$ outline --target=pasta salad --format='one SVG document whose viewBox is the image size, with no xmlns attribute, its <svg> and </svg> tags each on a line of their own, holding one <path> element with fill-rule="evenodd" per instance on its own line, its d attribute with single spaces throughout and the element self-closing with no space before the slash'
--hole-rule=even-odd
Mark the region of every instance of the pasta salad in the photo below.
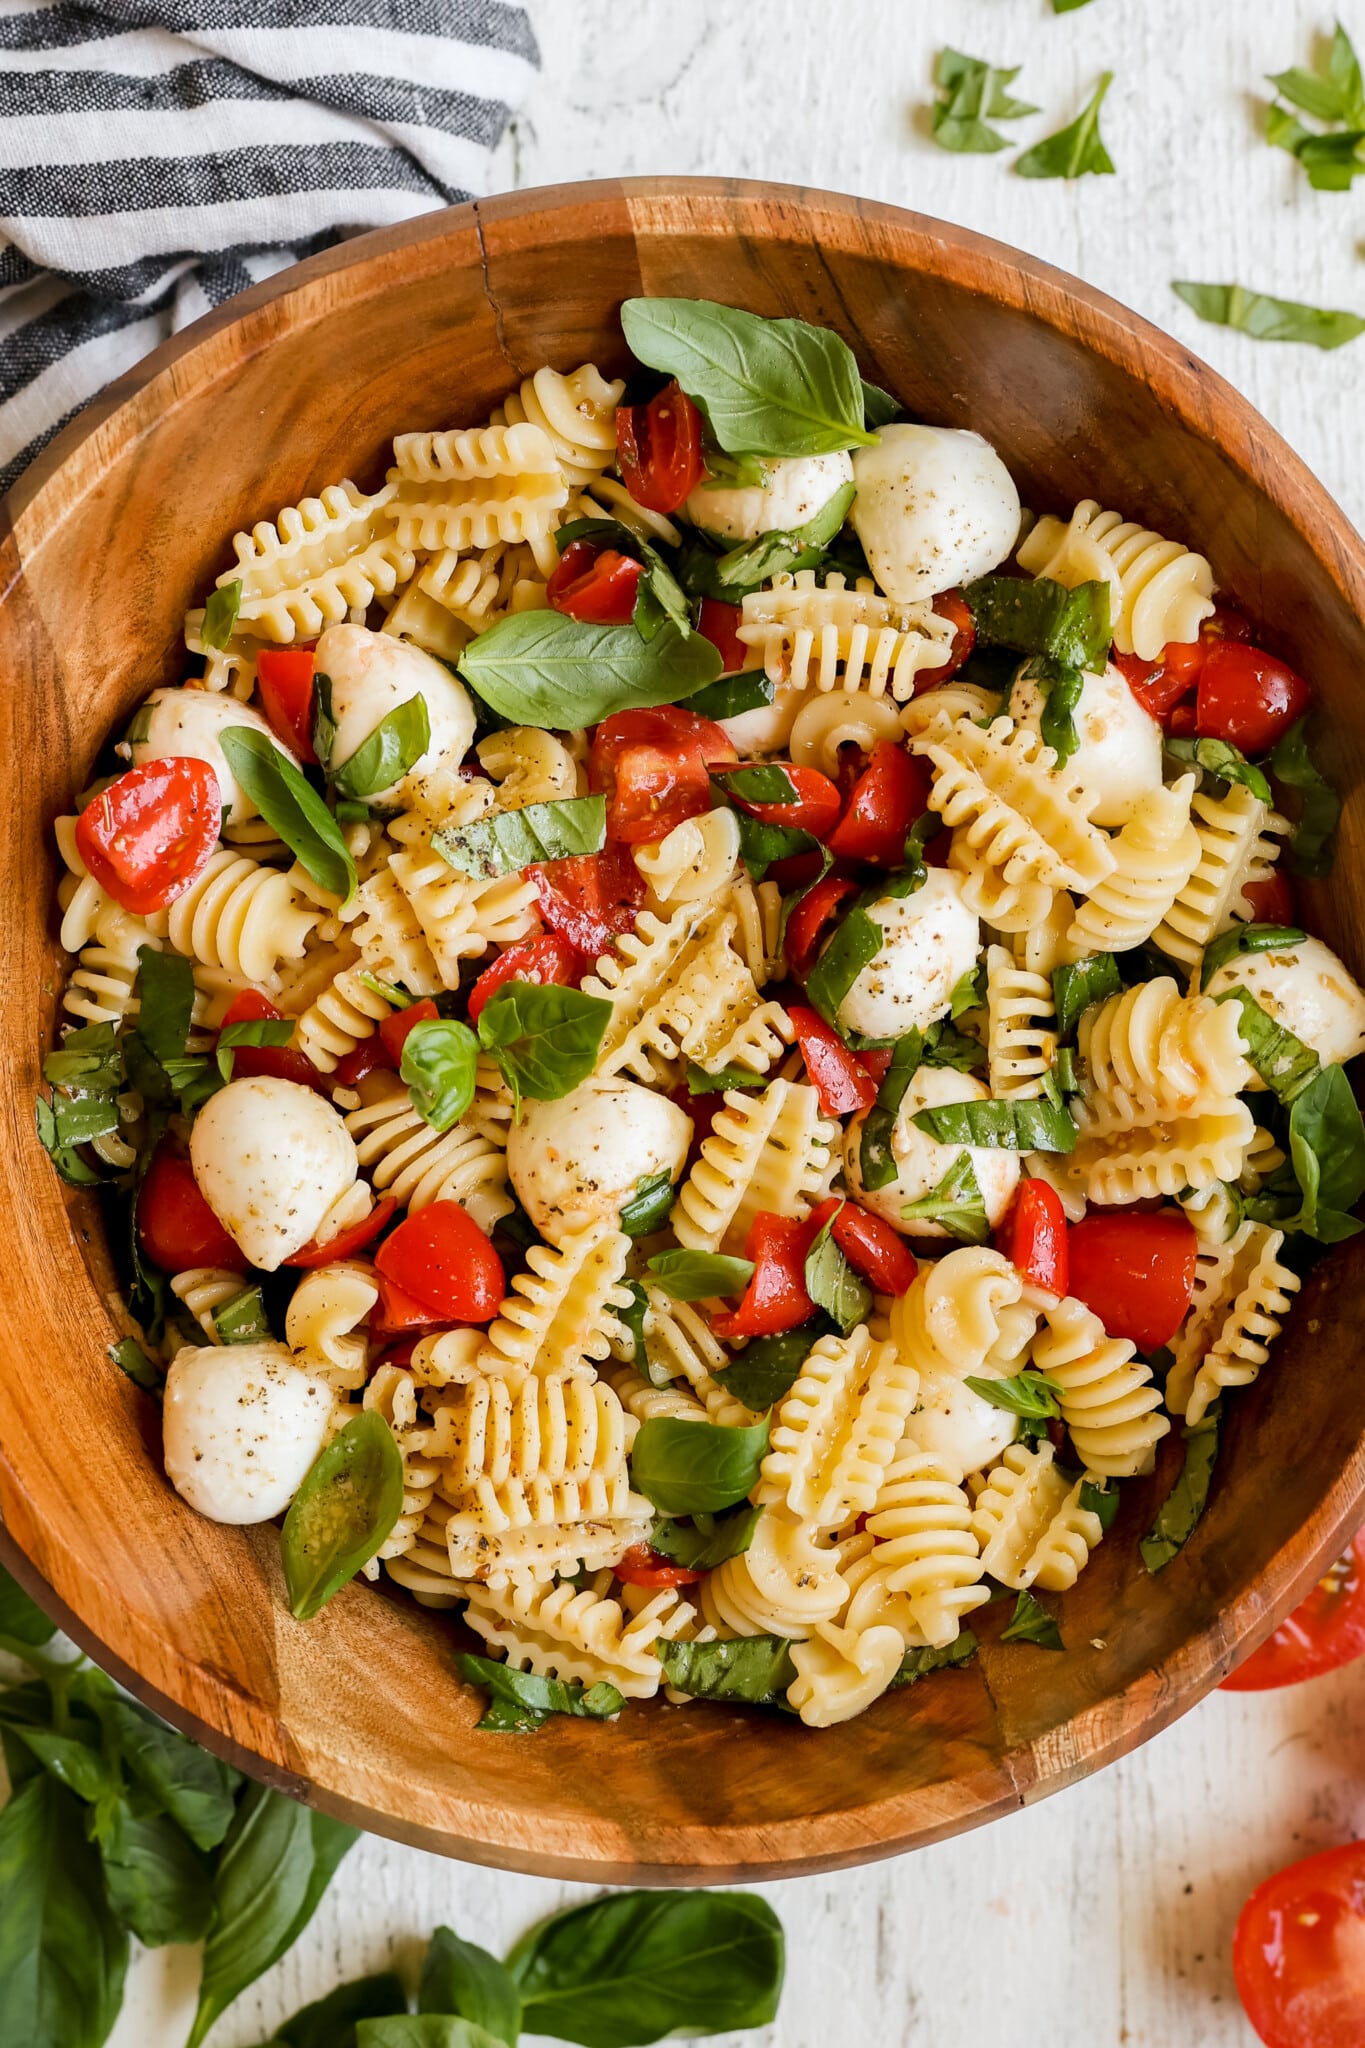
<svg viewBox="0 0 1365 2048">
<path fill-rule="evenodd" d="M 46 1062 L 38 1132 L 65 1180 L 103 1191 L 130 1281 L 117 1362 L 162 1403 L 166 1476 L 192 1510 L 226 1524 L 277 1519 L 292 1612 L 305 1620 L 359 1573 L 461 1616 L 481 1647 L 461 1667 L 491 1693 L 484 1728 L 532 1729 L 554 1711 L 601 1717 L 660 1692 L 776 1705 L 821 1728 L 975 1650 L 971 1617 L 1006 1596 L 1003 1637 L 1062 1647 L 1057 1607 L 1159 1452 L 1168 1485 L 1140 1558 L 1159 1571 L 1190 1534 L 1208 1491 L 1225 1397 L 1257 1377 L 1315 1251 L 1358 1228 L 1365 1135 L 1343 1068 L 1365 1045 L 1365 994 L 1333 951 L 1298 925 L 1291 873 L 1325 873 L 1337 804 L 1305 745 L 1309 688 L 1217 594 L 1208 559 L 1093 502 L 1031 518 L 998 454 L 976 431 L 909 421 L 832 331 L 694 300 L 631 300 L 621 309 L 630 379 L 541 367 L 477 427 L 398 435 L 380 488 L 342 481 L 242 533 L 184 633 L 197 672 L 151 692 L 57 831 L 67 1031 Z"/>
</svg>

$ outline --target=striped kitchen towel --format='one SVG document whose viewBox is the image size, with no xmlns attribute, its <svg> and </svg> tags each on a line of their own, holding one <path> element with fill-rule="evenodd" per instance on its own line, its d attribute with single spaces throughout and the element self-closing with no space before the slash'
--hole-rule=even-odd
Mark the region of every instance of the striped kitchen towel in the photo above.
<svg viewBox="0 0 1365 2048">
<path fill-rule="evenodd" d="M 0 491 L 8 487 L 51 436 L 102 388 L 170 334 L 240 290 L 349 235 L 435 209 L 484 188 L 491 153 L 540 60 L 525 11 L 508 0 L 82 0 L 0 0 Z"/>
</svg>

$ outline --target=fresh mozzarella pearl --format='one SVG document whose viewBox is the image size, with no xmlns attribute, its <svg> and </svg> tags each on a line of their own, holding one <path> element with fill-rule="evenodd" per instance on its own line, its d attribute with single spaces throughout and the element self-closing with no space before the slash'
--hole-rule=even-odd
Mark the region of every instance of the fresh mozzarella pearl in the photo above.
<svg viewBox="0 0 1365 2048">
<path fill-rule="evenodd" d="M 639 1181 L 666 1171 L 675 1182 L 685 1166 L 692 1135 L 692 1120 L 670 1099 L 636 1083 L 593 1076 L 560 1100 L 530 1102 L 508 1138 L 507 1161 L 510 1182 L 532 1223 L 553 1244 L 599 1220 L 615 1217 L 636 1192 Z"/>
<path fill-rule="evenodd" d="M 296 756 L 280 742 L 264 717 L 227 694 L 185 687 L 157 689 L 146 701 L 139 722 L 145 722 L 147 736 L 131 744 L 133 764 L 179 757 L 193 757 L 208 763 L 216 773 L 224 812 L 230 808 L 233 822 L 257 816 L 257 808 L 231 772 L 220 741 L 227 727 L 246 727 L 265 736 L 286 758 L 297 765 Z"/>
<path fill-rule="evenodd" d="M 979 918 L 963 902 L 960 878 L 949 869 L 930 868 L 923 886 L 908 897 L 880 897 L 869 906 L 868 914 L 883 930 L 879 954 L 862 969 L 839 1006 L 840 1027 L 876 1038 L 895 1038 L 928 1025 L 946 1013 L 954 985 L 976 967 L 980 938 Z"/>
<path fill-rule="evenodd" d="M 286 1509 L 327 1439 L 335 1399 L 325 1382 L 295 1366 L 287 1347 L 277 1342 L 181 1348 L 169 1367 L 164 1393 L 163 1420 L 165 1470 L 176 1490 L 200 1514 L 221 1524 L 252 1524 L 269 1520 Z"/>
<path fill-rule="evenodd" d="M 1017 1434 L 1017 1417 L 990 1403 L 950 1372 L 932 1367 L 920 1373 L 919 1406 L 907 1425 L 907 1433 L 917 1450 L 938 1455 L 966 1475 L 993 1463 Z M 989 1366 L 983 1366 L 979 1376 L 998 1377 Z"/>
<path fill-rule="evenodd" d="M 453 767 L 463 759 L 474 739 L 475 713 L 464 687 L 438 660 L 411 644 L 360 626 L 344 625 L 327 628 L 318 640 L 315 658 L 316 673 L 330 678 L 332 711 L 336 724 L 331 766 L 338 771 L 393 709 L 419 695 L 427 702 L 431 744 L 405 777 L 389 788 L 372 793 L 374 802 L 395 802 L 411 784 L 443 763 Z"/>
<path fill-rule="evenodd" d="M 1310 937 L 1299 943 L 1267 952 L 1236 956 L 1214 973 L 1205 992 L 1212 997 L 1234 986 L 1245 987 L 1274 1020 L 1309 1045 L 1325 1064 L 1342 1064 L 1365 1050 L 1365 994 L 1335 953 L 1318 938 Z"/>
<path fill-rule="evenodd" d="M 988 1091 L 975 1077 L 946 1068 L 921 1067 L 907 1087 L 892 1130 L 891 1149 L 897 1168 L 897 1180 L 877 1190 L 865 1191 L 861 1178 L 860 1149 L 863 1117 L 858 1117 L 846 1128 L 843 1172 L 855 1199 L 910 1237 L 943 1238 L 950 1234 L 937 1222 L 903 1219 L 902 1206 L 932 1193 L 966 1148 L 992 1229 L 1002 1220 L 1017 1187 L 1021 1171 L 1018 1153 L 1003 1148 L 958 1146 L 939 1142 L 913 1124 L 917 1112 L 951 1103 L 986 1099 Z"/>
<path fill-rule="evenodd" d="M 811 521 L 837 492 L 854 479 L 853 463 L 847 451 L 829 454 L 766 460 L 768 483 L 763 487 L 711 488 L 704 484 L 695 488 L 684 505 L 685 517 L 697 526 L 738 544 L 771 531 L 790 531 Z"/>
<path fill-rule="evenodd" d="M 1079 744 L 1067 764 L 1087 792 L 1098 799 L 1090 815 L 1096 824 L 1110 828 L 1126 824 L 1142 797 L 1162 783 L 1162 736 L 1160 726 L 1137 701 L 1120 669 L 1109 663 L 1103 675 L 1087 675 L 1073 717 Z M 1039 732 L 1047 697 L 1037 681 L 1019 675 L 1014 682 L 1007 709 L 1016 722 Z"/>
<path fill-rule="evenodd" d="M 283 1079 L 255 1077 L 233 1081 L 209 1099 L 195 1119 L 190 1138 L 190 1157 L 196 1183 L 216 1216 L 254 1265 L 271 1272 L 313 1238 L 327 1211 L 357 1179 L 357 1149 L 339 1112 L 311 1088 Z"/>
<path fill-rule="evenodd" d="M 786 753 L 794 720 L 801 709 L 816 693 L 792 686 L 776 685 L 772 703 L 720 722 L 741 758 L 757 758 Z"/>
<path fill-rule="evenodd" d="M 879 587 L 896 603 L 927 599 L 988 572 L 1007 556 L 1017 540 L 1021 507 L 1013 480 L 991 445 L 975 432 L 911 424 L 894 424 L 881 429 L 878 444 L 855 452 L 852 468 L 858 491 L 849 515 Z"/>
</svg>

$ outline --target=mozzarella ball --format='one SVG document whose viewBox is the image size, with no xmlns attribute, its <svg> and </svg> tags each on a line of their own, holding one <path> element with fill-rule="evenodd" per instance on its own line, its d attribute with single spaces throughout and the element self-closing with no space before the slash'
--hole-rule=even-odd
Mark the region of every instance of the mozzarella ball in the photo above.
<svg viewBox="0 0 1365 2048">
<path fill-rule="evenodd" d="M 897 1169 L 897 1179 L 878 1190 L 865 1191 L 861 1176 L 860 1151 L 863 1117 L 856 1118 L 846 1129 L 844 1144 L 844 1174 L 853 1198 L 910 1237 L 943 1238 L 950 1235 L 939 1222 L 903 1219 L 902 1206 L 933 1193 L 965 1148 L 968 1152 L 991 1227 L 999 1225 L 1013 1197 L 1022 1171 L 1018 1153 L 999 1147 L 969 1147 L 940 1143 L 914 1125 L 913 1118 L 919 1111 L 952 1103 L 987 1099 L 988 1089 L 974 1077 L 952 1069 L 921 1066 L 905 1091 L 892 1131 L 891 1150 Z"/>
<path fill-rule="evenodd" d="M 1365 1050 L 1365 994 L 1335 953 L 1319 939 L 1312 937 L 1268 952 L 1240 954 L 1215 971 L 1205 992 L 1212 997 L 1237 985 L 1246 989 L 1275 1021 L 1309 1045 L 1325 1064 L 1342 1064 Z M 1250 1086 L 1263 1086 L 1258 1077 Z"/>
<path fill-rule="evenodd" d="M 837 1018 L 842 1029 L 877 1038 L 895 1038 L 933 1023 L 948 1010 L 952 990 L 960 979 L 976 967 L 980 940 L 979 920 L 963 901 L 961 879 L 950 869 L 930 868 L 922 887 L 907 897 L 883 897 L 869 905 L 868 914 L 884 934 L 878 954 L 860 971 L 840 1005 Z"/>
<path fill-rule="evenodd" d="M 1162 782 L 1162 734 L 1160 726 L 1137 701 L 1120 669 L 1109 663 L 1103 675 L 1085 675 L 1079 703 L 1072 714 L 1079 745 L 1067 764 L 1088 792 L 1098 799 L 1090 815 L 1097 825 L 1116 828 L 1126 823 L 1143 797 Z M 1039 683 L 1020 674 L 1014 682 L 1007 709 L 1015 721 L 1039 733 L 1047 698 Z"/>
<path fill-rule="evenodd" d="M 926 599 L 987 573 L 1011 553 L 1020 527 L 1020 503 L 1014 482 L 993 448 L 976 432 L 902 423 L 881 428 L 878 444 L 855 452 L 852 469 L 858 490 L 849 517 L 880 588 L 897 603 Z"/>
<path fill-rule="evenodd" d="M 298 758 L 280 742 L 264 717 L 229 694 L 190 688 L 164 688 L 151 693 L 136 723 L 145 727 L 145 736 L 131 743 L 132 763 L 191 756 L 210 764 L 217 777 L 222 805 L 234 822 L 258 816 L 257 808 L 231 772 L 220 741 L 227 727 L 246 727 L 265 736 L 296 767 Z"/>
<path fill-rule="evenodd" d="M 318 640 L 315 658 L 316 672 L 330 679 L 332 711 L 336 724 L 331 766 L 338 771 L 394 709 L 419 695 L 425 700 L 430 728 L 430 746 L 400 781 L 371 795 L 376 803 L 398 802 L 410 786 L 442 764 L 456 767 L 472 745 L 476 720 L 470 697 L 456 677 L 430 654 L 393 636 L 351 625 L 330 626 Z"/>
<path fill-rule="evenodd" d="M 854 478 L 853 462 L 846 451 L 829 454 L 764 460 L 768 478 L 767 486 L 721 487 L 697 486 L 686 501 L 683 514 L 693 524 L 737 544 L 754 539 L 767 532 L 792 530 L 813 520 L 835 494 Z"/>
<path fill-rule="evenodd" d="M 254 1266 L 271 1272 L 313 1238 L 326 1213 L 357 1179 L 357 1150 L 339 1112 L 313 1089 L 289 1080 L 263 1077 L 234 1080 L 209 1099 L 195 1119 L 190 1136 L 190 1157 L 195 1180 L 211 1209 Z"/>
<path fill-rule="evenodd" d="M 964 1474 L 976 1471 L 996 1461 L 1017 1433 L 1018 1418 L 984 1399 L 950 1371 L 932 1368 L 920 1372 L 919 1405 L 907 1425 L 907 1435 L 919 1451 L 935 1454 Z M 1000 1376 L 984 1364 L 976 1376 L 995 1378 Z"/>
<path fill-rule="evenodd" d="M 692 1135 L 692 1119 L 670 1099 L 634 1082 L 594 1076 L 559 1100 L 530 1102 L 508 1138 L 507 1161 L 510 1182 L 532 1223 L 551 1244 L 602 1219 L 614 1219 L 636 1193 L 639 1181 L 666 1171 L 675 1182 L 685 1166 Z"/>
<path fill-rule="evenodd" d="M 278 1342 L 181 1348 L 170 1365 L 164 1391 L 163 1424 L 165 1469 L 176 1490 L 195 1511 L 215 1522 L 240 1525 L 264 1522 L 285 1511 L 329 1436 L 334 1398 L 326 1382 L 294 1365 L 288 1348 Z"/>
<path fill-rule="evenodd" d="M 741 758 L 750 759 L 786 753 L 794 721 L 798 713 L 815 693 L 801 688 L 778 684 L 775 689 L 772 703 L 719 722 Z"/>
</svg>

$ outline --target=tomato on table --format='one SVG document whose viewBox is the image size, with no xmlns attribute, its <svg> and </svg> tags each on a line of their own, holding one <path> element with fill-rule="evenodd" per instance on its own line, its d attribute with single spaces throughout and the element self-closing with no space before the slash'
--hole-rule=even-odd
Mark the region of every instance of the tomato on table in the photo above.
<svg viewBox="0 0 1365 2048">
<path fill-rule="evenodd" d="M 1290 1685 L 1324 1674 L 1365 1655 L 1365 1531 L 1360 1530 L 1350 1547 L 1315 1585 L 1305 1599 L 1255 1652 L 1222 1682 L 1224 1690 L 1259 1691 Z"/>
<path fill-rule="evenodd" d="M 218 840 L 222 809 L 218 778 L 211 765 L 192 756 L 149 761 L 122 774 L 92 799 L 78 817 L 75 832 L 76 847 L 92 878 L 125 910 L 144 916 L 169 906 L 189 889 L 207 864 Z"/>
<path fill-rule="evenodd" d="M 751 650 L 738 638 L 738 628 L 742 619 L 742 607 L 722 600 L 705 597 L 701 603 L 696 629 L 716 647 L 722 655 L 722 674 L 741 673 L 752 660 Z"/>
<path fill-rule="evenodd" d="M 710 809 L 709 764 L 732 764 L 738 758 L 732 742 L 719 724 L 675 705 L 616 712 L 598 726 L 589 755 L 589 787 L 607 795 L 607 837 L 626 845 L 658 842 L 680 822 Z"/>
<path fill-rule="evenodd" d="M 1086 1304 L 1099 1319 L 1110 1337 L 1128 1339 L 1145 1352 L 1167 1345 L 1183 1320 L 1192 1299 L 1198 1241 L 1192 1226 L 1181 1211 L 1165 1208 L 1153 1214 L 1135 1214 L 1130 1210 L 1092 1211 L 1068 1231 L 1069 1293 Z"/>
<path fill-rule="evenodd" d="M 643 507 L 665 515 L 679 509 L 705 474 L 702 447 L 702 421 L 698 408 L 673 380 L 646 405 L 619 405 L 616 412 L 617 455 L 622 478 L 631 497 Z"/>
<path fill-rule="evenodd" d="M 634 929 L 637 913 L 645 897 L 645 881 L 625 846 L 608 846 L 602 853 L 569 857 L 528 867 L 526 872 L 536 888 L 540 912 L 545 923 L 560 934 L 585 962 L 592 963 L 610 948 L 614 936 Z"/>
<path fill-rule="evenodd" d="M 695 1584 L 707 1575 L 701 1570 L 684 1567 L 655 1551 L 647 1544 L 638 1544 L 630 1548 L 613 1568 L 617 1579 L 624 1584 L 660 1589 Z"/>
<path fill-rule="evenodd" d="M 403 1009 L 392 1011 L 379 1022 L 377 1034 L 397 1071 L 401 1066 L 403 1048 L 410 1032 L 420 1024 L 439 1020 L 440 1012 L 434 999 L 428 997 L 412 1003 Z"/>
<path fill-rule="evenodd" d="M 375 1204 L 367 1216 L 320 1244 L 313 1240 L 281 1263 L 287 1267 L 308 1270 L 348 1258 L 378 1237 L 396 1212 L 397 1204 L 393 1198 L 385 1198 Z"/>
<path fill-rule="evenodd" d="M 1021 1181 L 1011 1208 L 997 1235 L 997 1248 L 1010 1260 L 1027 1282 L 1061 1298 L 1072 1292 L 1069 1279 L 1069 1241 L 1065 1214 L 1057 1191 L 1040 1178 L 1028 1177 Z"/>
<path fill-rule="evenodd" d="M 1360 2048 L 1365 2041 L 1365 1842 L 1357 1841 L 1313 1855 L 1276 1873 L 1253 1892 L 1239 1915 L 1233 1941 L 1233 1970 L 1239 1997 L 1249 2020 L 1266 2048 Z"/>
<path fill-rule="evenodd" d="M 879 1087 L 859 1058 L 817 1012 L 803 1004 L 788 1008 L 797 1043 L 824 1116 L 843 1117 L 872 1107 Z"/>
<path fill-rule="evenodd" d="M 904 1295 L 913 1283 L 919 1266 L 911 1250 L 891 1224 L 850 1200 L 843 1200 L 834 1214 L 831 1235 L 853 1269 L 867 1281 L 875 1293 L 894 1296 Z M 829 1211 L 828 1201 L 811 1214 L 822 1219 Z"/>
<path fill-rule="evenodd" d="M 1200 672 L 1196 703 L 1196 730 L 1200 737 L 1215 737 L 1237 746 L 1247 757 L 1264 756 L 1311 706 L 1313 696 L 1306 682 L 1286 663 L 1256 647 L 1227 638 L 1212 647 Z"/>
<path fill-rule="evenodd" d="M 528 981 L 541 985 L 567 985 L 575 980 L 581 971 L 578 953 L 561 932 L 550 932 L 511 945 L 481 974 L 471 989 L 468 1000 L 468 1021 L 475 1027 L 483 1008 L 492 995 L 510 980 Z"/>
<path fill-rule="evenodd" d="M 823 841 L 840 815 L 842 802 L 837 785 L 827 776 L 813 768 L 782 762 L 776 764 L 788 777 L 796 792 L 795 802 L 755 802 L 735 794 L 732 799 L 738 807 L 763 822 L 804 831 Z"/>
<path fill-rule="evenodd" d="M 628 625 L 633 617 L 642 567 L 640 562 L 612 548 L 601 548 L 586 539 L 570 542 L 547 583 L 547 596 L 550 607 L 582 622 L 609 625 Z"/>
<path fill-rule="evenodd" d="M 137 1194 L 136 1227 L 141 1250 L 153 1264 L 172 1274 L 193 1267 L 210 1266 L 245 1273 L 251 1263 L 220 1222 L 196 1183 L 189 1160 L 164 1140 L 154 1154 Z"/>
<path fill-rule="evenodd" d="M 820 1225 L 811 1219 L 797 1220 L 760 1210 L 750 1227 L 744 1253 L 755 1269 L 737 1310 L 713 1314 L 711 1327 L 725 1341 L 778 1334 L 799 1326 L 814 1314 L 814 1305 L 805 1287 L 805 1258 Z"/>
<path fill-rule="evenodd" d="M 884 740 L 876 743 L 867 767 L 855 785 L 842 818 L 826 841 L 830 851 L 839 858 L 893 867 L 903 864 L 906 837 L 927 807 L 932 783 L 931 768 L 922 758 L 910 755 L 898 741 Z"/>
<path fill-rule="evenodd" d="M 916 694 L 951 678 L 962 668 L 973 652 L 976 640 L 975 619 L 971 608 L 960 588 L 938 594 L 932 601 L 932 611 L 952 623 L 955 629 L 948 662 L 924 671 L 916 679 Z"/>
<path fill-rule="evenodd" d="M 234 1046 L 232 1072 L 234 1078 L 266 1077 L 287 1080 L 325 1094 L 330 1092 L 331 1077 L 323 1074 L 303 1052 L 291 1045 Z M 284 1021 L 284 1013 L 258 990 L 248 989 L 236 995 L 223 1017 L 220 1030 L 239 1023 L 268 1020 Z"/>
<path fill-rule="evenodd" d="M 504 1294 L 503 1265 L 489 1238 L 455 1200 L 438 1200 L 405 1219 L 378 1250 L 375 1269 L 405 1295 L 425 1308 L 434 1319 L 471 1324 L 488 1323 L 497 1312 Z"/>
<path fill-rule="evenodd" d="M 263 710 L 273 730 L 302 762 L 317 765 L 317 757 L 312 742 L 312 726 L 315 655 L 311 647 L 262 648 L 257 658 L 257 684 Z"/>
</svg>

